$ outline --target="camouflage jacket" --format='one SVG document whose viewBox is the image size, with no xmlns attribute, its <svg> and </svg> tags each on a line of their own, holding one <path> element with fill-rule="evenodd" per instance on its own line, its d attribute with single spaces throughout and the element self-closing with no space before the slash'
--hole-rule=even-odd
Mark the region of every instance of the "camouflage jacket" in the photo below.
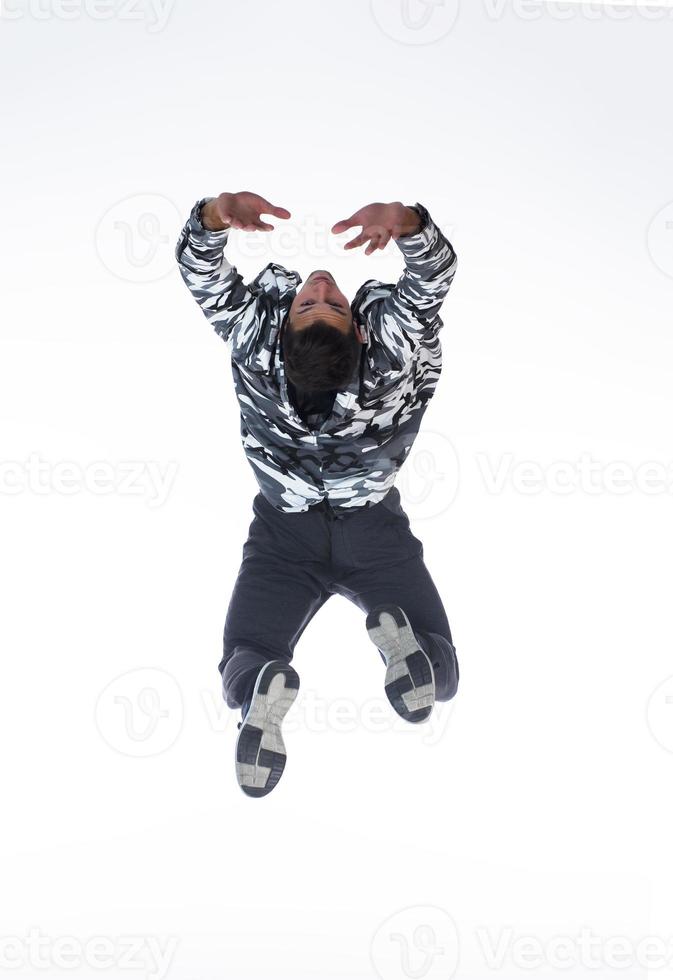
<svg viewBox="0 0 673 980">
<path fill-rule="evenodd" d="M 369 279 L 359 289 L 350 307 L 366 338 L 359 363 L 349 385 L 337 393 L 331 413 L 319 428 L 311 429 L 300 418 L 289 399 L 283 359 L 282 341 L 285 318 L 302 280 L 298 273 L 271 262 L 247 285 L 223 254 L 230 231 L 210 232 L 200 222 L 200 207 L 212 197 L 197 200 L 177 242 L 176 256 L 182 278 L 216 332 L 228 343 L 239 407 L 243 448 L 263 494 L 274 507 L 285 512 L 301 512 L 325 498 L 336 511 L 377 504 L 386 496 L 409 452 L 441 372 L 440 309 L 456 272 L 456 252 L 421 204 L 414 205 L 423 220 L 419 232 L 395 240 L 405 260 L 405 269 L 395 286 Z"/>
</svg>

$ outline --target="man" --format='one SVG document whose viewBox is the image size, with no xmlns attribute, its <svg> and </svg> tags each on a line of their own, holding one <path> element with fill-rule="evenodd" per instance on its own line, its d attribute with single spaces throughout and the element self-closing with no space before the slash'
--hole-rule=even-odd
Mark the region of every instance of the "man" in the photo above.
<svg viewBox="0 0 673 980">
<path fill-rule="evenodd" d="M 179 238 L 175 252 L 182 277 L 216 332 L 228 343 L 239 406 L 243 447 L 259 485 L 240 569 L 229 604 L 224 631 L 224 654 L 219 666 L 227 706 L 243 710 L 236 747 L 236 773 L 241 788 L 250 796 L 265 796 L 278 784 L 287 760 L 280 726 L 299 689 L 299 678 L 291 663 L 296 643 L 318 609 L 335 593 L 345 596 L 365 611 L 367 632 L 386 664 L 385 691 L 395 711 L 410 723 L 426 721 L 436 700 L 451 700 L 457 689 L 459 669 L 445 610 L 424 561 L 422 542 L 414 536 L 393 482 L 412 445 L 441 372 L 440 309 L 455 274 L 456 254 L 423 205 L 371 204 L 333 226 L 332 233 L 362 228 L 345 249 L 366 245 L 366 256 L 395 240 L 407 267 L 395 286 L 368 279 L 350 304 L 329 272 L 316 269 L 303 284 L 300 275 L 272 262 L 248 285 L 223 255 L 230 231 L 273 231 L 262 214 L 288 220 L 290 212 L 249 191 L 197 200 Z"/>
</svg>

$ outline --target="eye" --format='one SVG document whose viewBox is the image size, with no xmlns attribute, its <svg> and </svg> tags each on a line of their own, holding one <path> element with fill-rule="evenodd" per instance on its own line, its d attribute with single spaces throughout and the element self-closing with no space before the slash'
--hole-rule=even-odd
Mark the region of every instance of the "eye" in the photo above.
<svg viewBox="0 0 673 980">
<path fill-rule="evenodd" d="M 329 303 L 329 305 L 340 312 L 347 312 L 347 308 L 338 303 Z M 315 305 L 315 301 L 310 300 L 306 300 L 300 304 L 300 309 L 301 309 Z"/>
</svg>

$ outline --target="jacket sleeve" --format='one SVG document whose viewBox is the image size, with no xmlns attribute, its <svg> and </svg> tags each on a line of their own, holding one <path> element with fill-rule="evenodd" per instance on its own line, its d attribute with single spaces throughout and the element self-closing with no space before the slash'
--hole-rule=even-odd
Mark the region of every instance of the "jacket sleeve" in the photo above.
<svg viewBox="0 0 673 980">
<path fill-rule="evenodd" d="M 241 360 L 251 351 L 258 331 L 258 324 L 256 295 L 244 282 L 237 270 L 227 260 L 224 253 L 229 234 L 228 230 L 215 232 L 207 230 L 202 224 L 200 218 L 201 207 L 214 198 L 203 198 L 196 202 L 176 244 L 175 254 L 181 276 L 212 327 L 225 341 L 231 343 L 231 354 L 234 359 Z"/>
<path fill-rule="evenodd" d="M 418 345 L 431 340 L 443 324 L 439 312 L 453 281 L 457 264 L 457 256 L 452 246 L 435 223 L 424 206 L 418 203 L 414 206 L 421 218 L 421 228 L 414 234 L 399 238 L 395 241 L 405 259 L 405 269 L 395 286 L 383 300 L 376 304 L 370 319 L 369 328 L 375 339 L 385 350 L 388 359 L 396 370 L 406 370 Z"/>
</svg>

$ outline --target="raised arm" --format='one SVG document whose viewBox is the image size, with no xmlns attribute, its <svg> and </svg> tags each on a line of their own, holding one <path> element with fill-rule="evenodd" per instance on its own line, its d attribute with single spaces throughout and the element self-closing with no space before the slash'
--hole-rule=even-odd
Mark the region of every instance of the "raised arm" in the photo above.
<svg viewBox="0 0 673 980">
<path fill-rule="evenodd" d="M 254 338 L 256 326 L 255 298 L 234 266 L 227 261 L 224 251 L 231 228 L 247 231 L 272 231 L 274 226 L 261 221 L 261 214 L 269 214 L 284 219 L 291 217 L 289 211 L 275 206 L 260 196 L 249 192 L 235 194 L 224 193 L 215 198 L 203 198 L 196 202 L 178 240 L 175 253 L 181 275 L 192 295 L 215 330 L 226 341 L 232 340 L 232 357 L 245 356 Z"/>
<path fill-rule="evenodd" d="M 361 209 L 348 219 L 337 223 L 332 230 L 338 234 L 352 227 L 361 226 L 361 232 L 344 246 L 347 250 L 367 243 L 366 255 L 383 248 L 393 239 L 404 257 L 405 269 L 393 289 L 388 288 L 379 301 L 371 306 L 368 314 L 369 326 L 395 363 L 402 367 L 408 363 L 417 344 L 434 335 L 442 324 L 439 312 L 453 280 L 457 264 L 457 256 L 451 244 L 444 236 L 423 205 L 417 203 L 412 207 L 406 207 L 400 201 L 387 204 L 373 204 Z"/>
<path fill-rule="evenodd" d="M 411 210 L 419 215 L 419 222 L 415 228 L 396 238 L 396 243 L 404 258 L 405 268 L 390 298 L 384 305 L 384 311 L 390 310 L 408 318 L 405 327 L 410 333 L 424 332 L 429 327 L 442 326 L 439 312 L 454 279 L 457 263 L 457 256 L 452 246 L 432 220 L 427 210 L 418 203 Z"/>
</svg>

